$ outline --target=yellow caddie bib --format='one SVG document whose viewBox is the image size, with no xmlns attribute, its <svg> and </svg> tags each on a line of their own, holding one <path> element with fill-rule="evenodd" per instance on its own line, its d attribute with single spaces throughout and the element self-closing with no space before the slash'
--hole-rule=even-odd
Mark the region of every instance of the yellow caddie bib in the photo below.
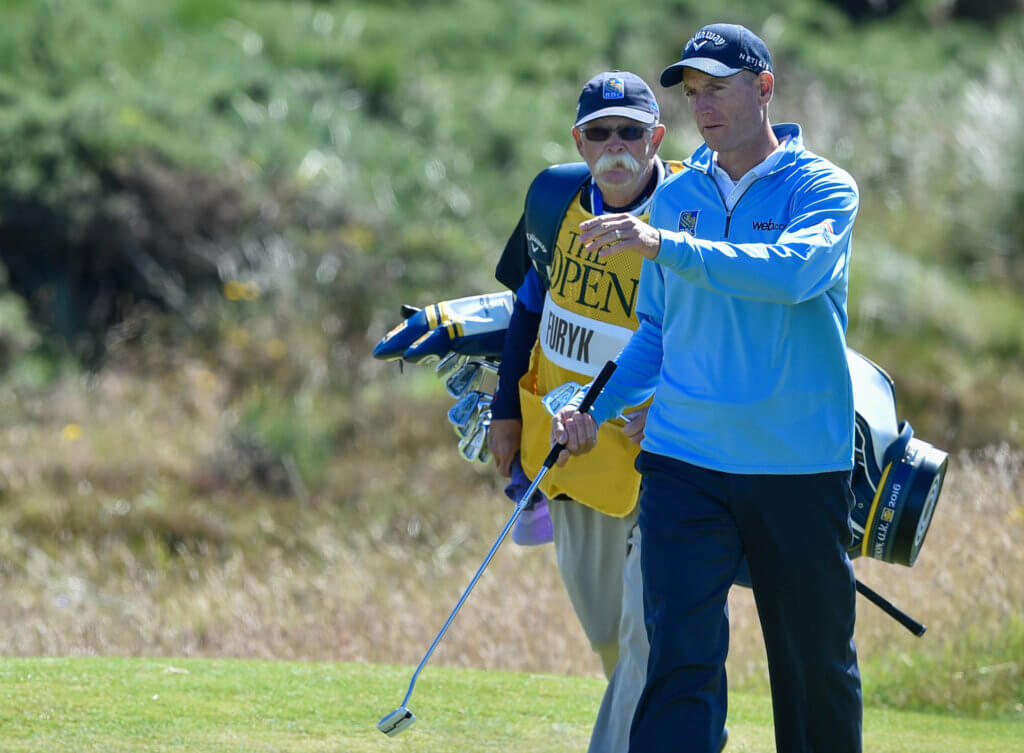
<svg viewBox="0 0 1024 753">
<path fill-rule="evenodd" d="M 553 388 L 572 380 L 584 385 L 595 377 L 607 360 L 615 359 L 639 324 L 635 313 L 642 257 L 638 254 L 626 253 L 599 260 L 596 251 L 587 252 L 578 241 L 580 223 L 595 216 L 583 208 L 578 193 L 566 212 L 558 234 L 548 274 L 550 282 L 543 309 L 537 343 L 532 350 L 530 368 L 518 382 L 523 424 L 520 459 L 528 476 L 535 477 L 549 451 L 551 418 L 541 400 Z M 539 488 L 550 498 L 564 495 L 610 516 L 624 517 L 635 509 L 641 478 L 632 465 L 640 449 L 624 435 L 622 419 L 613 419 L 600 426 L 597 445 L 590 453 L 575 457 L 565 466 L 550 469 Z M 669 162 L 671 173 L 682 169 L 681 163 Z M 646 222 L 646 214 L 637 217 Z"/>
</svg>

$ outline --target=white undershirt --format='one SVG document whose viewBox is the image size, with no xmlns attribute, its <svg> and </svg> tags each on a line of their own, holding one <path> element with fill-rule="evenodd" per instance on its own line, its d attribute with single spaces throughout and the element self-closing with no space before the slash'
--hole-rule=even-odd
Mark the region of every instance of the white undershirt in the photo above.
<svg viewBox="0 0 1024 753">
<path fill-rule="evenodd" d="M 714 152 L 712 156 L 712 175 L 725 202 L 728 211 L 732 211 L 739 199 L 751 184 L 773 170 L 782 156 L 785 145 L 789 137 L 780 141 L 778 147 L 761 162 L 753 167 L 738 181 L 733 181 L 726 171 L 718 166 L 718 152 Z"/>
</svg>

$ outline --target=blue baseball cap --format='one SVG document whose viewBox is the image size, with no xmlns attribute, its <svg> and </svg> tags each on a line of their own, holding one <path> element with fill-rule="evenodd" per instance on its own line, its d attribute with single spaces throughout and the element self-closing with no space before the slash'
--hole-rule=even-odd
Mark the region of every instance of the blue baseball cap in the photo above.
<svg viewBox="0 0 1024 753">
<path fill-rule="evenodd" d="M 715 77 L 729 77 L 745 69 L 758 73 L 773 70 L 770 54 L 766 45 L 758 36 L 743 26 L 730 24 L 714 24 L 703 27 L 688 41 L 682 52 L 680 61 L 668 67 L 660 75 L 661 86 L 668 87 L 681 83 L 683 76 L 683 69 L 689 67 Z"/>
<path fill-rule="evenodd" d="M 602 117 L 617 116 L 628 118 L 649 125 L 658 122 L 660 113 L 656 99 L 649 86 L 637 75 L 624 71 L 612 71 L 599 74 L 588 81 L 581 93 L 579 98 L 574 126 L 578 126 Z"/>
</svg>

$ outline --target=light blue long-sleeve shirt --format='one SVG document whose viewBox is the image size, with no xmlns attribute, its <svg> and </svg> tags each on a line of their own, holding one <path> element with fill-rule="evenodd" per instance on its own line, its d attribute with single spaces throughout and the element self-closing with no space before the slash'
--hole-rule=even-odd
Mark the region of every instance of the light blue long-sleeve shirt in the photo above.
<svg viewBox="0 0 1024 753">
<path fill-rule="evenodd" d="M 670 177 L 654 194 L 650 223 L 662 231 L 661 247 L 654 261 L 644 259 L 637 309 L 642 324 L 617 358 L 618 369 L 591 411 L 599 423 L 615 415 L 623 406 L 639 404 L 654 394 L 645 429 L 644 450 L 704 467 L 733 473 L 800 474 L 850 469 L 853 463 L 854 413 L 851 382 L 845 354 L 846 307 L 852 228 L 859 204 L 856 183 L 845 171 L 804 149 L 799 125 L 775 125 L 783 153 L 766 174 L 753 181 L 730 210 L 712 176 L 712 152 L 704 145 L 686 163 L 690 169 Z"/>
</svg>

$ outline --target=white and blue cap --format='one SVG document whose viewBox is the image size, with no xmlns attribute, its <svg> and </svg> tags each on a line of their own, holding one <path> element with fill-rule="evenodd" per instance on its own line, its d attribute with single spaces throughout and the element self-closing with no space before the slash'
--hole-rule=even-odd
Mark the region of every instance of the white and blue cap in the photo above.
<svg viewBox="0 0 1024 753">
<path fill-rule="evenodd" d="M 680 61 L 666 68 L 660 76 L 660 84 L 666 88 L 682 82 L 684 68 L 692 68 L 714 77 L 729 77 L 745 69 L 758 73 L 765 71 L 772 72 L 772 62 L 767 46 L 758 36 L 743 26 L 730 24 L 714 24 L 703 27 L 688 41 L 682 52 Z"/>
<path fill-rule="evenodd" d="M 624 71 L 612 71 L 599 74 L 588 81 L 581 93 L 579 98 L 574 126 L 578 126 L 602 117 L 617 116 L 628 118 L 649 125 L 658 122 L 660 113 L 656 99 L 650 87 L 637 75 Z"/>
</svg>

